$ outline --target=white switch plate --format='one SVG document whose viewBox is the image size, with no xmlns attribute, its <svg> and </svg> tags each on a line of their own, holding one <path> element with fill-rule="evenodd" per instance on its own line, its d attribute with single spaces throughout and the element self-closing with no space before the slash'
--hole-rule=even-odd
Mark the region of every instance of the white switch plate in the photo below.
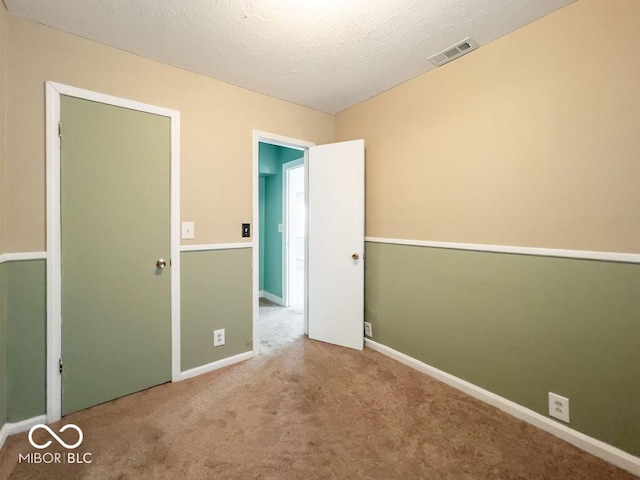
<svg viewBox="0 0 640 480">
<path fill-rule="evenodd" d="M 225 344 L 225 329 L 217 329 L 219 330 L 214 330 L 214 347 L 221 346 Z"/>
<path fill-rule="evenodd" d="M 278 225 L 278 232 L 281 233 L 283 232 L 283 225 L 284 224 L 280 223 Z"/>
<path fill-rule="evenodd" d="M 565 397 L 549 392 L 549 415 L 553 417 L 568 423 L 570 422 L 569 409 L 569 399 Z"/>
<path fill-rule="evenodd" d="M 194 237 L 194 222 L 182 222 L 182 239 L 193 239 Z"/>
</svg>

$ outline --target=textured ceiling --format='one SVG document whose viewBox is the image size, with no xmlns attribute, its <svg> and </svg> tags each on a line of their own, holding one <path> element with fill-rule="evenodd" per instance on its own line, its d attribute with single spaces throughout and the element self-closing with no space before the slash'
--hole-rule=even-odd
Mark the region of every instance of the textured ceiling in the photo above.
<svg viewBox="0 0 640 480">
<path fill-rule="evenodd" d="M 483 45 L 574 1 L 572 0 L 134 0 L 4 0 L 10 13 L 159 61 L 279 98 L 329 113 L 336 113 L 435 67 L 426 59 L 469 36 Z"/>
</svg>

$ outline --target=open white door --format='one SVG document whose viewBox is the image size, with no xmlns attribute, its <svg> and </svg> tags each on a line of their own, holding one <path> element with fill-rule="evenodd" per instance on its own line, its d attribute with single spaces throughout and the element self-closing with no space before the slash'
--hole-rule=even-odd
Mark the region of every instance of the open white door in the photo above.
<svg viewBox="0 0 640 480">
<path fill-rule="evenodd" d="M 364 210 L 365 203 L 364 176 L 364 139 L 311 147 L 309 151 L 308 168 L 308 330 L 309 338 L 361 350 L 364 343 L 363 327 L 364 317 Z"/>
</svg>

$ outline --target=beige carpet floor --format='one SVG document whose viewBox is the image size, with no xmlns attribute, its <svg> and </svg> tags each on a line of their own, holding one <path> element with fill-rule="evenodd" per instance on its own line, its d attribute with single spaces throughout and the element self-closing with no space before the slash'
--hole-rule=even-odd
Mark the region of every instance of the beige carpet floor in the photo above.
<svg viewBox="0 0 640 480">
<path fill-rule="evenodd" d="M 52 428 L 56 431 L 65 423 L 75 423 L 83 429 L 86 438 L 77 451 L 92 454 L 92 464 L 39 465 L 18 462 L 19 453 L 33 452 L 26 433 L 10 437 L 0 453 L 0 479 L 386 479 L 628 479 L 637 478 L 558 439 L 371 350 L 358 352 L 309 340 L 302 335 L 302 314 L 265 303 L 262 308 L 262 354 L 252 360 L 183 382 L 155 387 L 69 416 Z M 55 442 L 46 452 L 65 452 Z M 45 432 L 40 432 L 40 442 L 49 438 Z"/>
</svg>

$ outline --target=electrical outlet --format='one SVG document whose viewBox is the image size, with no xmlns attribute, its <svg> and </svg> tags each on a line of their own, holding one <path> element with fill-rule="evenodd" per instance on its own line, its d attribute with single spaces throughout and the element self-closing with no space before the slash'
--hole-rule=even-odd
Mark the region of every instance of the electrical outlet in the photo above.
<svg viewBox="0 0 640 480">
<path fill-rule="evenodd" d="M 225 344 L 225 329 L 217 329 L 219 330 L 214 330 L 214 347 L 221 346 Z"/>
<path fill-rule="evenodd" d="M 370 322 L 364 322 L 364 335 L 371 338 L 373 336 L 372 333 L 372 326 Z"/>
<path fill-rule="evenodd" d="M 549 415 L 553 417 L 568 423 L 570 422 L 569 409 L 569 399 L 553 393 L 549 392 Z"/>
</svg>

